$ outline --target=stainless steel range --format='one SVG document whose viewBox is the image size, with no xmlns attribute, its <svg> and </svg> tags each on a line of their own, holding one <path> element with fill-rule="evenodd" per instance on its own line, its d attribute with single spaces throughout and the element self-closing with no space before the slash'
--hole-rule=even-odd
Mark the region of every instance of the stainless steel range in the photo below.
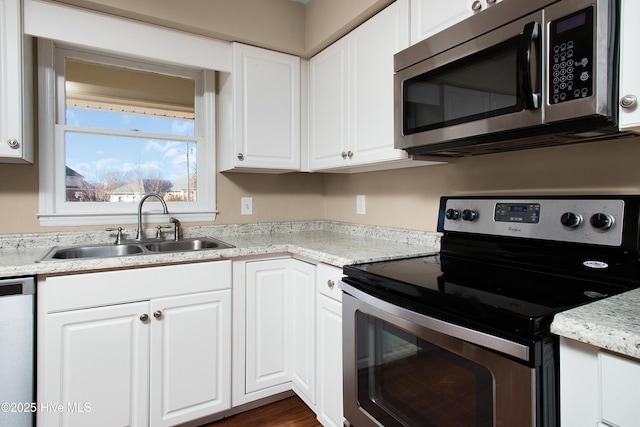
<svg viewBox="0 0 640 427">
<path fill-rule="evenodd" d="M 439 210 L 438 231 L 442 232 L 441 251 L 436 255 L 344 267 L 343 292 L 344 414 L 349 424 L 355 426 L 421 426 L 454 427 L 516 426 L 551 427 L 559 425 L 558 392 L 558 340 L 548 329 L 556 313 L 640 286 L 639 238 L 640 196 L 590 197 L 442 197 Z"/>
</svg>

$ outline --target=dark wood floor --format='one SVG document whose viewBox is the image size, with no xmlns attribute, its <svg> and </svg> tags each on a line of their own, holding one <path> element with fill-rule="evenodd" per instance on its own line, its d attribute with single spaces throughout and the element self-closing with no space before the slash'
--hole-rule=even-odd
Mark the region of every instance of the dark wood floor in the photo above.
<svg viewBox="0 0 640 427">
<path fill-rule="evenodd" d="M 213 423 L 207 424 L 202 427 L 224 427 L 247 426 L 298 427 L 313 427 L 320 426 L 313 411 L 306 406 L 297 396 L 294 396 L 280 401 L 233 416 Z"/>
</svg>

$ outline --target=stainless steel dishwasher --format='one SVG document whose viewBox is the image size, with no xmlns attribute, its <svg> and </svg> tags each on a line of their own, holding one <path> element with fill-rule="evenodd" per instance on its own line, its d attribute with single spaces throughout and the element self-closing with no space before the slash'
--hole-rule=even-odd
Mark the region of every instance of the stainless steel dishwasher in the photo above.
<svg viewBox="0 0 640 427">
<path fill-rule="evenodd" d="M 34 425 L 35 398 L 34 394 L 35 314 L 35 280 L 31 277 L 0 280 L 0 426 L 25 427 Z"/>
</svg>

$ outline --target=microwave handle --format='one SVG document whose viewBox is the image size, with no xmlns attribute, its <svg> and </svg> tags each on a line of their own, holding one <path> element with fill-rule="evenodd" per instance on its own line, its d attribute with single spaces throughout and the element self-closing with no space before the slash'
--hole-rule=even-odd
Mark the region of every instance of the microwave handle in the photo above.
<svg viewBox="0 0 640 427">
<path fill-rule="evenodd" d="M 518 50 L 518 82 L 524 101 L 525 109 L 532 110 L 539 108 L 539 94 L 534 92 L 533 83 L 531 72 L 531 47 L 534 41 L 539 39 L 539 24 L 536 22 L 530 22 L 524 27 Z M 535 63 L 540 64 L 539 58 Z"/>
</svg>

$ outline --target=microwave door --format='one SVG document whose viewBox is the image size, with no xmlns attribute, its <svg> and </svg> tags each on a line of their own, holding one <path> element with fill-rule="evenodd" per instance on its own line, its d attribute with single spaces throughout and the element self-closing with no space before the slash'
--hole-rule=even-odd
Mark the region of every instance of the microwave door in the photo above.
<svg viewBox="0 0 640 427">
<path fill-rule="evenodd" d="M 452 48 L 396 73 L 395 77 L 396 115 L 396 148 L 407 148 L 483 136 L 487 134 L 537 126 L 542 123 L 542 114 L 539 103 L 541 61 L 539 48 L 541 13 L 536 13 L 458 46 Z"/>
</svg>

